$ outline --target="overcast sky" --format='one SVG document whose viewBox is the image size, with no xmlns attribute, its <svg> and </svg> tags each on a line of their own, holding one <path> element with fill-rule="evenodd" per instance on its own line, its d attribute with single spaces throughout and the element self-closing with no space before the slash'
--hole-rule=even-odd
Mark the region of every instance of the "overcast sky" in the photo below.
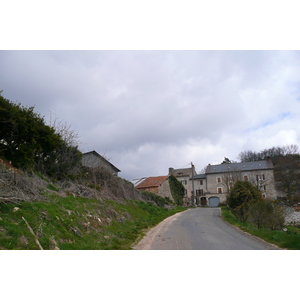
<svg viewBox="0 0 300 300">
<path fill-rule="evenodd" d="M 35 106 L 35 111 L 44 116 L 48 124 L 50 119 L 50 113 L 68 124 L 80 137 L 80 149 L 85 152 L 94 150 L 108 158 L 117 167 L 121 170 L 120 176 L 129 180 L 145 176 L 167 175 L 169 167 L 177 168 L 186 167 L 193 161 L 198 173 L 209 163 L 221 163 L 225 156 L 234 161 L 240 152 L 246 150 L 258 151 L 269 147 L 300 143 L 300 51 L 0 51 L 0 87 L 4 97 L 13 101 L 17 101 L 26 106 Z"/>
</svg>

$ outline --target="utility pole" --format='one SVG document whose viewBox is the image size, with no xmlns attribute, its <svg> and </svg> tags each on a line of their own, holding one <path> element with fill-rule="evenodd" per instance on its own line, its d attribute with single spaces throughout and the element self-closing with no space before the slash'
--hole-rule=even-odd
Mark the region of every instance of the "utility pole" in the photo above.
<svg viewBox="0 0 300 300">
<path fill-rule="evenodd" d="M 195 204 L 195 198 L 194 183 L 194 166 L 192 162 L 191 161 L 192 173 L 192 191 L 193 189 L 192 194 L 192 203 L 194 207 Z"/>
</svg>

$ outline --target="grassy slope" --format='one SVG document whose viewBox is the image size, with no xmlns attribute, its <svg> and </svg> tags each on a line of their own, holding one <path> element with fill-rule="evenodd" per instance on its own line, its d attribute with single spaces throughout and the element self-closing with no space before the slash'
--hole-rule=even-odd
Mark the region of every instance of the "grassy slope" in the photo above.
<svg viewBox="0 0 300 300">
<path fill-rule="evenodd" d="M 292 250 L 300 250 L 300 230 L 293 226 L 287 226 L 288 231 L 287 232 L 276 230 L 271 230 L 264 228 L 258 229 L 250 224 L 246 223 L 239 222 L 231 212 L 225 207 L 221 207 L 223 219 L 233 225 L 241 229 L 268 242 L 276 245 L 282 248 Z"/>
<path fill-rule="evenodd" d="M 21 202 L 17 204 L 11 203 L 0 203 L 0 249 L 39 249 L 37 242 L 23 218 L 25 219 L 37 237 L 43 249 L 54 249 L 57 247 L 60 249 L 131 249 L 131 246 L 136 239 L 141 236 L 143 229 L 157 224 L 165 218 L 185 209 L 181 208 L 169 210 L 155 206 L 153 204 L 140 201 L 126 200 L 116 202 L 109 200 L 96 200 L 70 196 L 64 197 L 52 195 L 47 202 Z"/>
</svg>

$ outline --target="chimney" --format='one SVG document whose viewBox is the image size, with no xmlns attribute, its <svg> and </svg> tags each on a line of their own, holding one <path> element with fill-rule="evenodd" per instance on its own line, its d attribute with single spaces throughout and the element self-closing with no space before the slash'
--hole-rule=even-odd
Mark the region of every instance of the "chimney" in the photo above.
<svg viewBox="0 0 300 300">
<path fill-rule="evenodd" d="M 175 168 L 170 167 L 169 170 L 169 175 L 171 175 L 173 173 L 174 169 Z"/>
</svg>

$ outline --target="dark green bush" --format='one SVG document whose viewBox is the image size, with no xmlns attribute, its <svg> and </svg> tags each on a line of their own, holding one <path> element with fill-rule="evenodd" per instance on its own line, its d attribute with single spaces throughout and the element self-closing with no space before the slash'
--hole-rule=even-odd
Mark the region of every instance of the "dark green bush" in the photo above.
<svg viewBox="0 0 300 300">
<path fill-rule="evenodd" d="M 261 200 L 262 199 L 261 194 L 257 188 L 247 181 L 242 181 L 238 180 L 235 184 L 233 188 L 230 192 L 227 198 L 227 202 L 229 207 L 238 220 L 242 222 L 246 222 L 248 217 L 248 213 L 250 205 L 251 204 Z"/>
<path fill-rule="evenodd" d="M 179 182 L 175 176 L 171 175 L 169 178 L 169 183 L 172 196 L 176 204 L 177 205 L 182 206 L 183 204 L 183 196 L 184 198 L 185 189 L 181 182 Z"/>
</svg>

